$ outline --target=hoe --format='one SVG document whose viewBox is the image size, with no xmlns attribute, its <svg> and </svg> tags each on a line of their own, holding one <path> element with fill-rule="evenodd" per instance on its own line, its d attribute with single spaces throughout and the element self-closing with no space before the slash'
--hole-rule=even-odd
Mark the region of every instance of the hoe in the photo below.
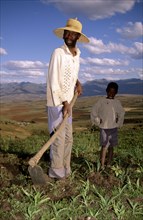
<svg viewBox="0 0 143 220">
<path fill-rule="evenodd" d="M 45 152 L 48 148 L 54 141 L 57 137 L 60 132 L 63 128 L 66 121 L 68 117 L 68 115 L 67 113 L 59 127 L 51 137 L 39 151 L 28 161 L 29 166 L 28 169 L 30 175 L 33 183 L 34 185 L 45 184 L 47 183 L 45 176 L 46 175 L 43 170 L 39 165 L 37 165 L 39 161 Z M 75 94 L 70 104 L 71 106 L 72 108 L 77 98 L 78 94 L 79 93 L 75 93 Z"/>
</svg>

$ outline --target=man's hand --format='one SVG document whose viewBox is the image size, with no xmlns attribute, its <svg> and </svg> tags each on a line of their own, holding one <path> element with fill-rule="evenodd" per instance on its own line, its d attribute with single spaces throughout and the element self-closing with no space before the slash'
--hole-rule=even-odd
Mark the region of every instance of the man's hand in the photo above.
<svg viewBox="0 0 143 220">
<path fill-rule="evenodd" d="M 79 81 L 78 79 L 76 85 L 76 90 L 79 96 L 80 95 L 82 94 L 82 86 L 80 82 Z"/>
<path fill-rule="evenodd" d="M 62 108 L 63 116 L 64 117 L 65 117 L 67 113 L 69 117 L 71 114 L 71 108 L 70 104 L 66 101 L 62 103 L 63 105 L 63 110 Z"/>
</svg>

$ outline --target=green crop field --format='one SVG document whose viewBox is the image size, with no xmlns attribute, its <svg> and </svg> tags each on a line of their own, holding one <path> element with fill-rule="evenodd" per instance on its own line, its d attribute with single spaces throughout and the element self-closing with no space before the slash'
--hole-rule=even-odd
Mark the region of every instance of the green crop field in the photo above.
<svg viewBox="0 0 143 220">
<path fill-rule="evenodd" d="M 49 134 L 47 128 L 46 101 L 42 100 L 11 102 L 6 101 L 1 104 L 0 133 L 1 131 L 0 142 L 0 219 L 3 220 L 9 219 L 10 220 L 104 220 L 143 220 L 143 124 L 143 107 L 142 96 L 118 96 L 126 112 L 125 117 L 124 126 L 119 131 L 119 144 L 116 148 L 112 166 L 100 171 L 99 152 L 99 129 L 96 127 L 91 127 L 90 118 L 90 112 L 93 104 L 100 97 L 96 97 L 88 97 L 78 98 L 73 110 L 73 132 L 74 140 L 71 163 L 72 171 L 71 176 L 64 180 L 52 180 L 43 185 L 33 185 L 31 178 L 28 172 L 28 162 L 31 157 L 36 154 L 39 150 L 49 139 Z M 42 167 L 45 173 L 48 173 L 49 163 L 49 148 L 38 163 Z"/>
</svg>

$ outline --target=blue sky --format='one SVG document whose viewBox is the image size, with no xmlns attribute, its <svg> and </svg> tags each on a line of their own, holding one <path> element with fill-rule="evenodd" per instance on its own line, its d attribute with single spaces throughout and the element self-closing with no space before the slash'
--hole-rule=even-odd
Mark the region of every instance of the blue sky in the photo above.
<svg viewBox="0 0 143 220">
<path fill-rule="evenodd" d="M 53 30 L 60 27 L 64 27 L 68 19 L 77 17 L 81 22 L 83 26 L 82 32 L 90 38 L 90 43 L 86 44 L 82 43 L 77 44 L 81 51 L 81 62 L 79 75 L 79 79 L 82 83 L 93 80 L 99 79 L 116 80 L 120 79 L 137 78 L 143 79 L 142 66 L 143 44 L 142 40 L 143 34 L 143 0 L 66 0 L 56 1 L 58 0 L 0 0 L 1 4 L 1 21 L 0 46 L 1 68 L 0 72 L 1 76 L 1 83 L 8 82 L 24 82 L 45 83 L 48 70 L 48 66 L 51 54 L 55 48 L 59 47 L 63 44 L 63 40 L 54 35 Z"/>
</svg>

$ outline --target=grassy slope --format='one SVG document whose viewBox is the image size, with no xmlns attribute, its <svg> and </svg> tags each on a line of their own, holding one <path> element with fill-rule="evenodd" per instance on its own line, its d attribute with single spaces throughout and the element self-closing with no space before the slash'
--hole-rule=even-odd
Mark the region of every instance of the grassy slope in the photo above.
<svg viewBox="0 0 143 220">
<path fill-rule="evenodd" d="M 99 97 L 82 98 L 78 100 L 74 108 L 74 142 L 72 154 L 72 174 L 69 179 L 62 181 L 53 181 L 44 186 L 33 186 L 27 170 L 27 163 L 30 157 L 37 152 L 40 147 L 49 139 L 46 120 L 45 104 L 44 100 L 32 102 L 12 103 L 7 103 L 2 106 L 1 116 L 1 132 L 2 136 L 1 140 L 0 169 L 0 185 L 1 189 L 0 196 L 0 218 L 3 220 L 7 219 L 34 220 L 40 219 L 45 220 L 49 220 L 53 219 L 60 220 L 83 220 L 87 219 L 98 220 L 104 219 L 107 220 L 112 219 L 141 220 L 143 215 L 143 165 L 143 161 L 142 157 L 143 153 L 142 130 L 143 125 L 142 118 L 141 96 L 130 97 L 120 97 L 124 107 L 128 110 L 126 113 L 126 119 L 130 119 L 119 132 L 119 146 L 115 150 L 115 154 L 113 166 L 103 172 L 99 172 L 99 133 L 98 128 L 91 132 L 90 127 L 90 122 L 89 113 L 93 104 Z M 46 173 L 49 165 L 49 150 L 42 158 L 39 163 Z"/>
</svg>

